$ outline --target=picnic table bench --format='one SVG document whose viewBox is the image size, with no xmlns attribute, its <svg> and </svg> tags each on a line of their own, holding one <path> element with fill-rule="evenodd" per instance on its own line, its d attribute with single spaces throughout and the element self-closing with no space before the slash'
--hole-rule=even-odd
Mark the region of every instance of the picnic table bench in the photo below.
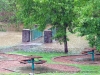
<svg viewBox="0 0 100 75">
<path fill-rule="evenodd" d="M 20 61 L 19 62 L 23 64 L 31 63 L 32 65 L 32 70 L 34 70 L 34 66 L 35 68 L 34 64 L 42 64 L 46 62 L 45 60 L 42 60 L 38 58 L 43 58 L 40 56 L 34 56 L 30 55 L 32 56 L 25 56 L 25 59 L 24 59 Z M 33 60 L 35 59 L 38 59 L 37 61 Z"/>
<path fill-rule="evenodd" d="M 83 52 L 81 53 L 87 55 L 87 54 L 91 54 L 91 58 L 93 62 L 95 58 L 94 57 L 94 50 L 96 50 L 96 48 L 85 48 Z"/>
</svg>

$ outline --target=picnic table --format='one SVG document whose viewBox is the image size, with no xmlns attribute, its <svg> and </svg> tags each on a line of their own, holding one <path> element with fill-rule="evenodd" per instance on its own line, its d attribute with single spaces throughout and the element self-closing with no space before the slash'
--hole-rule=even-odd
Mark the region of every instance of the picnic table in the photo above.
<svg viewBox="0 0 100 75">
<path fill-rule="evenodd" d="M 27 64 L 27 63 L 31 63 L 33 65 L 31 66 L 32 68 L 33 71 L 35 67 L 34 64 L 42 64 L 46 62 L 47 61 L 43 60 L 39 59 L 44 57 L 39 56 L 35 56 L 29 55 L 31 56 L 25 56 L 25 59 L 21 60 L 20 63 Z M 37 61 L 34 60 L 37 59 Z"/>
<path fill-rule="evenodd" d="M 85 48 L 83 52 L 81 53 L 84 54 L 91 54 L 91 58 L 93 62 L 95 58 L 94 57 L 94 50 L 96 50 L 96 48 Z"/>
</svg>

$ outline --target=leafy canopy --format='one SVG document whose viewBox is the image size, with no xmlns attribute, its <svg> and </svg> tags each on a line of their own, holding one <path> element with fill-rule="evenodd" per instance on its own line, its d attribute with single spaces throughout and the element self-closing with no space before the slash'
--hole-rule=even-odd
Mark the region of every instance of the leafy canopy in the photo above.
<svg viewBox="0 0 100 75">
<path fill-rule="evenodd" d="M 96 47 L 98 51 L 99 49 L 100 51 L 100 29 L 99 31 L 100 27 L 100 1 L 98 0 L 89 0 L 84 2 L 86 3 L 82 5 L 85 5 L 83 6 L 79 6 L 81 7 L 77 6 L 76 8 L 78 12 L 79 10 L 78 15 L 79 16 L 76 22 L 77 23 L 78 21 L 77 29 L 76 30 L 81 33 L 79 34 L 82 36 L 86 35 L 87 36 L 87 40 L 88 40 L 91 47 Z"/>
</svg>

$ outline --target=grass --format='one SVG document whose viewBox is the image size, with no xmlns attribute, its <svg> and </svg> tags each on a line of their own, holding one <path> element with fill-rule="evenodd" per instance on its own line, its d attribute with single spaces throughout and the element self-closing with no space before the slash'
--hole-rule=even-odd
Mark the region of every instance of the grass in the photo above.
<svg viewBox="0 0 100 75">
<path fill-rule="evenodd" d="M 81 71 L 77 73 L 58 73 L 57 71 L 56 73 L 42 73 L 42 74 L 35 74 L 35 75 L 100 75 L 100 66 L 99 65 L 79 65 L 79 64 L 66 64 L 66 63 L 60 63 L 60 64 L 64 64 L 64 65 L 70 65 L 70 66 L 74 66 L 80 68 Z M 63 56 L 66 55 L 66 54 L 63 53 L 59 53 L 59 52 L 52 52 L 51 54 L 50 52 L 42 52 L 42 53 L 41 52 L 23 52 L 23 51 L 17 51 L 17 52 L 13 52 L 12 54 L 20 54 L 20 55 L 39 55 L 39 56 L 42 56 L 44 60 L 47 60 L 48 62 L 47 63 L 55 63 L 51 59 L 58 56 Z M 17 74 L 17 73 L 13 73 L 13 74 L 6 74 L 6 75 L 23 75 L 23 74 Z M 56 64 L 59 64 L 59 63 L 56 63 Z M 11 53 L 10 53 L 11 54 Z M 1 75 L 1 74 L 0 75 Z M 25 75 L 25 74 L 24 74 Z M 27 74 L 26 75 L 27 75 Z"/>
<path fill-rule="evenodd" d="M 53 63 L 53 61 L 51 59 L 58 56 L 65 56 L 66 54 L 62 52 L 27 52 L 21 51 L 17 51 L 10 54 L 14 54 L 27 55 L 25 56 L 29 55 L 33 55 L 42 56 L 43 58 L 42 59 L 47 61 L 49 63 Z"/>
</svg>

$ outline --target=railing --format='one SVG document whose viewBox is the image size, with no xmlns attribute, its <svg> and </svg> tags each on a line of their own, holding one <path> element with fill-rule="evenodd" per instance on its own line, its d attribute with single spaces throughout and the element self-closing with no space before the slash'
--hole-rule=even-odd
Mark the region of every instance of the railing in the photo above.
<svg viewBox="0 0 100 75">
<path fill-rule="evenodd" d="M 31 32 L 31 40 L 34 40 L 43 36 L 43 32 L 36 29 L 32 29 Z"/>
</svg>

